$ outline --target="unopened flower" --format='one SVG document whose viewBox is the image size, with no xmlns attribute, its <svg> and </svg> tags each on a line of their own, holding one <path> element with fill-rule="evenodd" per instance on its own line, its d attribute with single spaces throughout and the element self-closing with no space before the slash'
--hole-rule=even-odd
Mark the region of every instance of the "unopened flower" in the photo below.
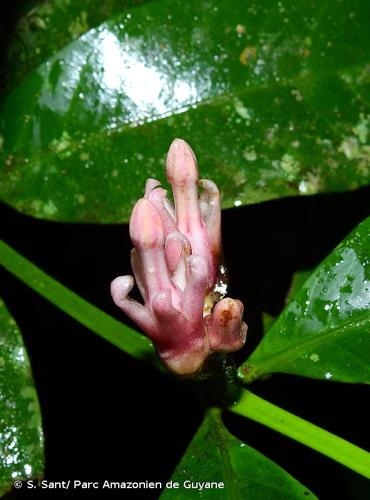
<svg viewBox="0 0 370 500">
<path fill-rule="evenodd" d="M 243 304 L 238 300 L 222 297 L 226 294 L 225 269 L 221 262 L 221 213 L 218 187 L 211 180 L 199 180 L 196 159 L 190 147 L 183 140 L 175 139 L 168 152 L 166 170 L 168 180 L 171 184 L 175 202 L 174 206 L 157 180 L 147 179 L 144 197 L 135 204 L 130 221 L 130 234 L 134 247 L 131 253 L 131 263 L 136 282 L 144 301 L 144 305 L 128 296 L 134 285 L 133 276 L 119 276 L 111 283 L 111 291 L 114 302 L 138 325 L 153 342 L 162 361 L 170 370 L 180 375 L 192 375 L 198 371 L 211 353 L 218 352 L 228 353 L 239 350 L 245 342 L 247 326 L 242 320 Z M 202 191 L 198 197 L 198 185 Z"/>
</svg>

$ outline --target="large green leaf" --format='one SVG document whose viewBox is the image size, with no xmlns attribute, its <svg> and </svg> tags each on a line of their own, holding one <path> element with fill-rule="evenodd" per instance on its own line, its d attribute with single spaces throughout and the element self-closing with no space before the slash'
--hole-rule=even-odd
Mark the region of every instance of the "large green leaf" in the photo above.
<svg viewBox="0 0 370 500">
<path fill-rule="evenodd" d="M 178 489 L 171 488 L 165 489 L 160 500 L 171 499 L 188 499 L 203 498 L 219 500 L 243 500 L 248 499 L 259 500 L 284 500 L 291 499 L 316 498 L 311 492 L 276 464 L 249 446 L 241 442 L 229 433 L 224 426 L 217 412 L 214 411 L 207 416 L 198 430 L 186 452 L 171 478 L 172 483 L 179 483 Z M 203 484 L 208 482 L 223 483 L 224 487 L 196 489 L 195 484 Z"/>
<path fill-rule="evenodd" d="M 70 42 L 113 15 L 121 14 L 131 7 L 144 3 L 144 0 L 107 0 L 101 1 L 91 0 L 47 0 L 42 2 L 29 0 L 30 5 L 15 27 L 13 36 L 7 51 L 6 73 L 6 86 L 12 86 L 22 82 L 23 78 L 39 65 Z"/>
<path fill-rule="evenodd" d="M 311 275 L 293 298 L 247 361 L 239 368 L 239 375 L 244 381 L 249 381 L 269 373 L 280 372 L 295 374 L 326 380 L 369 383 L 370 379 L 370 217 L 362 223 L 333 251 Z"/>
<path fill-rule="evenodd" d="M 23 479 L 41 476 L 43 472 L 44 458 L 43 437 L 40 411 L 36 392 L 34 386 L 29 362 L 19 329 L 14 320 L 6 309 L 3 303 L 0 299 L 0 496 L 10 489 L 16 479 Z"/>
<path fill-rule="evenodd" d="M 282 196 L 344 190 L 367 184 L 370 178 L 368 134 L 369 60 L 370 49 L 368 24 L 370 5 L 367 0 L 339 2 L 333 9 L 330 1 L 272 3 L 268 1 L 223 0 L 218 2 L 164 0 L 145 4 L 90 31 L 61 51 L 40 67 L 5 100 L 0 117 L 1 144 L 0 198 L 25 213 L 53 220 L 115 222 L 127 220 L 133 203 L 142 193 L 145 177 L 163 178 L 164 156 L 173 137 L 183 137 L 191 143 L 199 158 L 202 176 L 211 178 L 221 186 L 224 207 L 256 202 Z"/>
</svg>

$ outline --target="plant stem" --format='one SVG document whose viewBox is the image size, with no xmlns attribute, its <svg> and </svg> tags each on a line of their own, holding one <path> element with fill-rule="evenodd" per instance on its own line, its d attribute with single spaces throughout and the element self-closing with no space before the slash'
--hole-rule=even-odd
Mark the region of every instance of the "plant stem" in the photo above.
<svg viewBox="0 0 370 500">
<path fill-rule="evenodd" d="M 243 388 L 240 399 L 234 406 L 229 408 L 229 410 L 243 416 L 262 424 L 311 448 L 327 456 L 366 477 L 370 479 L 370 453 L 335 435 L 265 400 Z"/>
<path fill-rule="evenodd" d="M 147 361 L 158 368 L 163 369 L 159 363 L 149 340 L 140 334 L 89 303 L 48 275 L 0 240 L 0 264 L 23 282 L 66 313 L 97 334 L 125 352 L 140 360 Z M 267 426 L 331 458 L 370 479 L 370 454 L 345 440 L 330 433 L 302 419 L 255 395 L 244 388 L 238 403 L 229 410 Z"/>
<path fill-rule="evenodd" d="M 144 336 L 115 319 L 91 304 L 48 275 L 5 243 L 0 240 L 0 265 L 42 296 L 92 331 L 127 353 L 140 360 L 149 360 L 153 362 L 156 357 L 150 341 Z"/>
</svg>

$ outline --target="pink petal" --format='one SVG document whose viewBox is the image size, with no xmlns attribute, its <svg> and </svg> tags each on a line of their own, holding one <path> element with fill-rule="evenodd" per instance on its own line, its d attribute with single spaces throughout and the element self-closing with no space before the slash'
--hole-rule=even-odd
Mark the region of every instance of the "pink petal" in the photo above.
<svg viewBox="0 0 370 500">
<path fill-rule="evenodd" d="M 191 234 L 202 227 L 197 190 L 198 170 L 194 154 L 188 144 L 184 141 L 180 139 L 175 139 L 171 145 L 167 157 L 166 167 L 167 177 L 172 186 L 175 202 L 177 229 L 191 241 Z"/>
<path fill-rule="evenodd" d="M 152 178 L 148 178 L 146 182 L 145 188 L 145 192 L 144 196 L 145 198 L 149 198 L 151 192 L 158 187 L 162 186 L 161 185 L 160 181 L 157 180 Z"/>
<path fill-rule="evenodd" d="M 179 139 L 175 139 L 170 147 L 167 158 L 167 177 L 172 186 L 175 201 L 175 205 L 177 228 L 189 241 L 191 245 L 193 254 L 206 257 L 208 264 L 208 290 L 212 289 L 215 283 L 217 275 L 217 262 L 211 250 L 206 226 L 201 216 L 197 187 L 198 175 L 198 170 L 194 154 L 185 141 Z"/>
<path fill-rule="evenodd" d="M 171 184 L 179 184 L 196 183 L 198 180 L 198 169 L 195 155 L 190 146 L 184 140 L 176 138 L 171 144 L 167 155 L 166 166 L 167 179 Z"/>
<path fill-rule="evenodd" d="M 156 248 L 163 246 L 164 242 L 164 232 L 162 222 L 155 208 L 149 200 L 145 198 L 141 198 L 135 205 L 130 219 L 130 223 L 129 227 L 131 240 L 136 248 L 140 251 L 141 249 Z"/>
<path fill-rule="evenodd" d="M 167 191 L 160 187 L 160 182 L 154 179 L 148 179 L 146 183 L 145 194 L 145 198 L 150 201 L 157 211 L 160 217 L 164 231 L 165 235 L 175 230 L 175 213 L 170 201 L 169 201 L 166 196 Z"/>
<path fill-rule="evenodd" d="M 203 318 L 204 299 L 206 294 L 208 274 L 207 261 L 204 257 L 191 255 L 187 260 L 189 267 L 189 277 L 184 292 L 182 302 L 182 309 L 185 316 L 191 323 L 200 324 Z"/>
<path fill-rule="evenodd" d="M 156 344 L 161 355 L 166 352 L 169 357 L 169 352 L 180 351 L 187 348 L 187 330 L 186 319 L 180 311 L 173 307 L 172 302 L 172 295 L 170 289 L 159 292 L 154 298 L 151 305 L 151 306 L 157 327 L 156 330 Z"/>
<path fill-rule="evenodd" d="M 121 276 L 116 278 L 115 278 L 111 284 L 111 293 L 113 300 L 118 307 L 149 336 L 151 336 L 154 330 L 154 323 L 150 311 L 141 304 L 127 295 L 132 289 L 134 285 L 134 280 L 132 276 Z"/>
<path fill-rule="evenodd" d="M 132 248 L 130 256 L 131 256 L 131 266 L 134 274 L 135 280 L 140 292 L 143 299 L 144 301 L 145 299 L 145 285 L 143 271 L 142 264 L 139 253 L 136 248 Z"/>
<path fill-rule="evenodd" d="M 208 342 L 202 327 L 200 331 L 191 328 L 189 323 L 185 317 L 171 305 L 170 299 L 171 295 L 169 291 L 164 291 L 155 298 L 153 302 L 153 313 L 158 323 L 157 337 L 155 342 L 159 353 L 164 364 L 172 371 L 179 375 L 186 376 L 192 375 L 199 370 L 210 353 Z"/>
<path fill-rule="evenodd" d="M 139 254 L 142 265 L 142 272 L 141 279 L 145 289 L 145 300 L 146 304 L 151 302 L 155 295 L 164 289 L 173 288 L 165 258 L 164 249 L 164 232 L 162 223 L 159 215 L 150 201 L 143 197 L 135 206 L 130 221 L 130 236 Z"/>
<path fill-rule="evenodd" d="M 199 372 L 210 353 L 209 349 L 203 341 L 199 339 L 197 342 L 192 345 L 189 349 L 178 354 L 169 353 L 169 356 L 161 355 L 162 362 L 166 365 L 169 370 L 179 376 L 188 377 L 192 377 L 198 372 Z"/>
<path fill-rule="evenodd" d="M 175 231 L 168 235 L 165 242 L 165 252 L 167 264 L 172 277 L 172 281 L 183 290 L 185 286 L 187 278 L 187 270 L 186 259 L 191 253 L 191 247 L 187 238 L 180 233 Z"/>
<path fill-rule="evenodd" d="M 172 284 L 170 275 L 168 269 L 163 248 L 157 249 L 146 249 L 141 251 L 140 255 L 143 265 L 144 280 L 146 288 L 146 298 L 145 302 L 149 304 L 153 301 L 154 296 L 165 289 L 170 289 L 175 291 L 174 285 Z"/>
</svg>

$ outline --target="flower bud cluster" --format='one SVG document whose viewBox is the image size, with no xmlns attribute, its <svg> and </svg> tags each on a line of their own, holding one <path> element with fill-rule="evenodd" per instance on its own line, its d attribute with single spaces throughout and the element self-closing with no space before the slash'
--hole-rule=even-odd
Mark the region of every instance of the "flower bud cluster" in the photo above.
<svg viewBox="0 0 370 500">
<path fill-rule="evenodd" d="M 114 302 L 134 321 L 153 342 L 162 361 L 171 371 L 179 375 L 189 376 L 196 373 L 210 354 L 214 352 L 233 352 L 243 347 L 248 327 L 242 320 L 243 306 L 239 300 L 222 297 L 227 293 L 224 281 L 224 268 L 220 263 L 222 251 L 221 244 L 221 215 L 219 190 L 211 180 L 199 180 L 197 163 L 193 152 L 185 141 L 175 138 L 168 152 L 166 167 L 167 179 L 171 185 L 174 197 L 174 204 L 167 198 L 166 193 L 157 180 L 147 179 L 144 197 L 135 204 L 130 221 L 130 234 L 134 247 L 131 253 L 131 263 L 136 283 L 141 293 L 144 304 L 130 298 L 129 294 L 135 284 L 132 276 L 119 276 L 111 283 L 111 291 Z M 202 192 L 198 196 L 198 186 Z"/>
</svg>

